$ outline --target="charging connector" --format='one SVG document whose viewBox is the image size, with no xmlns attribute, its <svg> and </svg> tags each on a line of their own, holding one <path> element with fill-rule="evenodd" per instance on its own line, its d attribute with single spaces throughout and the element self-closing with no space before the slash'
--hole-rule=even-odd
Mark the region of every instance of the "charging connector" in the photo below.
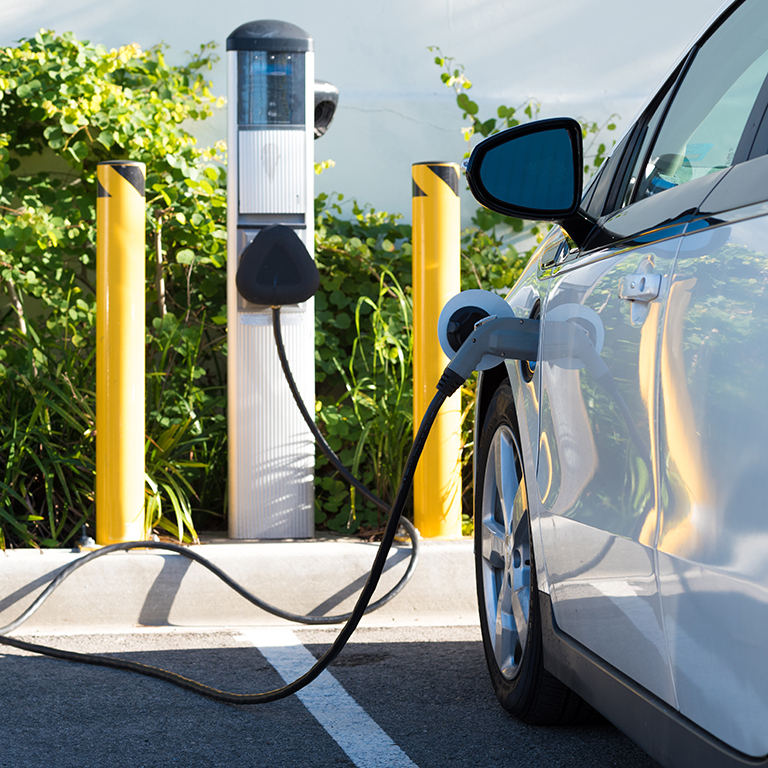
<svg viewBox="0 0 768 768">
<path fill-rule="evenodd" d="M 500 362 L 513 359 L 533 361 L 538 360 L 539 331 L 540 323 L 539 319 L 525 319 L 513 317 L 499 317 L 491 315 L 480 320 L 476 323 L 472 332 L 466 339 L 445 370 L 437 386 L 438 390 L 448 397 L 452 395 L 471 374 L 486 356 L 498 357 Z"/>
</svg>

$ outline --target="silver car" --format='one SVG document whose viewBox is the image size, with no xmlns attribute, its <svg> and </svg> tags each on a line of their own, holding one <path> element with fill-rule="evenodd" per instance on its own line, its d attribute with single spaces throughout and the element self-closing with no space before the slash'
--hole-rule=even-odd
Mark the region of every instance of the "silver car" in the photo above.
<svg viewBox="0 0 768 768">
<path fill-rule="evenodd" d="M 476 147 L 466 169 L 471 189 L 481 204 L 505 214 L 557 222 L 506 299 L 517 317 L 540 318 L 537 361 L 510 361 L 482 373 L 477 393 L 475 491 L 476 565 L 483 639 L 492 683 L 502 706 L 527 723 L 574 722 L 596 708 L 665 766 L 768 766 L 768 218 L 768 1 L 730 2 L 679 62 L 582 194 L 581 128 L 571 119 L 543 120 L 492 136 Z"/>
</svg>

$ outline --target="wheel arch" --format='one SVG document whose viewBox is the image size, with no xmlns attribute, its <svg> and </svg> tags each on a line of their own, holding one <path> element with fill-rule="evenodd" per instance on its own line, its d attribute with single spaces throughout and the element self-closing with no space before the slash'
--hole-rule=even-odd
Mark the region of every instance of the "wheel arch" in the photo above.
<svg viewBox="0 0 768 768">
<path fill-rule="evenodd" d="M 503 363 L 488 370 L 479 373 L 476 390 L 475 411 L 475 434 L 478 434 L 484 424 L 490 402 L 496 390 L 502 383 L 506 381 L 511 384 L 505 365 Z"/>
</svg>

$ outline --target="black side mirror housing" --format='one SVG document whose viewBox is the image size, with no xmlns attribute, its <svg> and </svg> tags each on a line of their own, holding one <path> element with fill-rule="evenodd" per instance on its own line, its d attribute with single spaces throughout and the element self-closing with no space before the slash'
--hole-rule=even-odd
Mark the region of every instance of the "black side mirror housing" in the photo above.
<svg viewBox="0 0 768 768">
<path fill-rule="evenodd" d="M 524 124 L 491 136 L 476 146 L 466 166 L 467 179 L 473 195 L 484 206 L 499 213 L 523 219 L 557 221 L 579 245 L 585 240 L 594 223 L 579 208 L 582 195 L 583 167 L 582 129 L 578 122 L 570 118 L 555 118 Z"/>
</svg>

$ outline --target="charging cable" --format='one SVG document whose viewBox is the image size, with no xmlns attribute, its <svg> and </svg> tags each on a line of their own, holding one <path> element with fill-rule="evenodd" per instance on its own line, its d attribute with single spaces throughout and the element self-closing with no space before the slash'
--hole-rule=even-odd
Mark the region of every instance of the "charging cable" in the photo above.
<svg viewBox="0 0 768 768">
<path fill-rule="evenodd" d="M 473 314 L 447 307 L 448 325 L 459 326 L 452 334 L 459 346 L 437 385 L 437 391 L 425 412 L 406 461 L 404 472 L 391 510 L 349 473 L 316 428 L 300 397 L 286 358 L 280 329 L 279 304 L 305 301 L 316 292 L 319 281 L 316 268 L 297 236 L 289 228 L 277 226 L 264 229 L 243 252 L 237 275 L 237 289 L 247 301 L 272 306 L 275 339 L 282 366 L 295 400 L 305 420 L 334 467 L 366 498 L 390 514 L 368 578 L 351 613 L 333 617 L 310 617 L 287 613 L 257 598 L 199 554 L 178 545 L 152 541 L 121 543 L 107 546 L 88 554 L 61 570 L 27 610 L 9 625 L 0 628 L 0 644 L 64 660 L 129 671 L 162 680 L 215 701 L 234 704 L 260 704 L 288 697 L 316 679 L 337 657 L 367 611 L 381 606 L 399 592 L 413 573 L 418 552 L 418 536 L 414 528 L 402 515 L 424 445 L 443 402 L 459 388 L 472 372 L 493 363 L 511 359 L 536 360 L 538 351 L 539 321 L 485 314 L 480 320 Z M 25 622 L 71 573 L 97 557 L 132 549 L 158 549 L 174 552 L 201 564 L 253 604 L 275 615 L 305 624 L 345 623 L 331 646 L 304 675 L 283 687 L 256 694 L 242 694 L 222 691 L 163 669 L 130 661 L 100 655 L 71 652 L 18 640 L 6 635 Z M 393 590 L 375 604 L 371 602 L 384 569 L 389 552 L 401 525 L 406 527 L 412 542 L 412 555 L 408 570 Z M 288 254 L 300 279 L 297 284 L 282 285 L 276 276 L 280 273 L 274 265 Z"/>
<path fill-rule="evenodd" d="M 431 427 L 446 396 L 439 391 L 430 404 L 423 418 L 407 460 L 403 477 L 369 576 L 352 612 L 332 645 L 306 673 L 293 682 L 275 690 L 254 694 L 242 694 L 222 691 L 163 669 L 131 661 L 94 654 L 77 653 L 26 642 L 5 635 L 29 618 L 48 596 L 75 570 L 96 558 L 117 551 L 142 548 L 169 550 L 199 562 L 218 576 L 247 599 L 264 608 L 266 604 L 251 595 L 210 562 L 184 547 L 160 542 L 133 542 L 110 545 L 86 555 L 63 569 L 25 613 L 12 623 L 0 629 L 0 643 L 9 646 L 63 660 L 129 671 L 162 680 L 215 701 L 233 704 L 259 704 L 278 700 L 291 695 L 315 680 L 339 654 L 357 627 L 369 605 L 384 569 L 387 557 L 401 524 L 401 517 L 413 479 L 414 472 Z M 309 617 L 296 617 L 301 620 Z"/>
<path fill-rule="evenodd" d="M 290 370 L 282 338 L 279 307 L 273 307 L 273 323 L 275 340 L 282 368 L 296 403 L 322 451 L 339 473 L 367 499 L 391 515 L 367 582 L 352 612 L 333 616 L 308 616 L 292 613 L 273 606 L 250 592 L 203 556 L 185 547 L 169 543 L 153 541 L 125 542 L 106 546 L 85 555 L 61 570 L 26 610 L 12 622 L 0 629 L 0 644 L 64 660 L 129 671 L 163 680 L 216 701 L 229 703 L 254 704 L 272 701 L 289 696 L 315 679 L 339 653 L 363 616 L 383 606 L 401 592 L 414 573 L 419 553 L 418 534 L 412 523 L 402 514 L 421 450 L 444 397 L 434 404 L 434 415 L 429 419 L 422 437 L 417 436 L 408 461 L 399 493 L 392 508 L 363 485 L 343 464 L 314 424 L 301 398 Z M 93 560 L 120 551 L 128 551 L 134 549 L 155 549 L 172 552 L 199 563 L 252 604 L 271 614 L 290 621 L 307 625 L 326 625 L 346 622 L 344 629 L 326 654 L 303 676 L 293 683 L 270 692 L 258 694 L 240 694 L 221 691 L 160 668 L 105 656 L 72 652 L 20 640 L 6 635 L 28 620 L 72 573 Z M 385 566 L 387 557 L 400 527 L 404 527 L 411 541 L 411 554 L 408 567 L 396 585 L 376 602 L 371 601 Z M 421 427 L 427 422 L 427 414 Z"/>
</svg>

